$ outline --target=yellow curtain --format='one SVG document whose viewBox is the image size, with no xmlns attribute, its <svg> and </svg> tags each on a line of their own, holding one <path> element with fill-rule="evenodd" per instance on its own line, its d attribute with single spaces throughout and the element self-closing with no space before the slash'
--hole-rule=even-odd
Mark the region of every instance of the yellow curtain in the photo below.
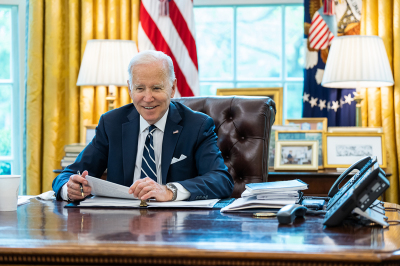
<svg viewBox="0 0 400 266">
<path fill-rule="evenodd" d="M 361 27 L 361 35 L 375 35 L 380 36 L 383 40 L 392 70 L 394 77 L 395 85 L 391 87 L 371 88 L 366 88 L 362 89 L 361 93 L 364 99 L 362 103 L 362 122 L 363 126 L 382 127 L 385 134 L 385 142 L 387 153 L 388 164 L 387 173 L 391 173 L 389 179 L 390 183 L 390 187 L 385 194 L 385 200 L 394 203 L 399 203 L 399 171 L 400 159 L 398 155 L 400 151 L 400 51 L 400 0 L 386 0 L 382 1 L 376 0 L 363 0 L 363 5 Z"/>
<path fill-rule="evenodd" d="M 29 11 L 27 93 L 27 148 L 26 152 L 27 168 L 27 194 L 34 195 L 51 189 L 51 183 L 57 174 L 53 173 L 53 169 L 60 169 L 60 162 L 64 154 L 63 145 L 80 142 L 84 142 L 82 133 L 85 125 L 97 123 L 101 114 L 108 110 L 105 98 L 107 91 L 107 87 L 77 87 L 76 83 L 81 60 L 87 40 L 94 39 L 114 39 L 137 40 L 137 36 L 139 17 L 139 0 L 36 0 L 29 3 Z M 117 90 L 118 99 L 116 107 L 129 103 L 130 100 L 127 87 L 122 87 Z"/>
</svg>

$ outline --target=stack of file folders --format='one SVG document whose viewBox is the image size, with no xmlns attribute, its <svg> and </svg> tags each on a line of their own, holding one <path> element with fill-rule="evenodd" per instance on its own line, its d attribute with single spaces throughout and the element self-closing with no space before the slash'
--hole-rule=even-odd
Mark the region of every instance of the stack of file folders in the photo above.
<svg viewBox="0 0 400 266">
<path fill-rule="evenodd" d="M 277 211 L 281 208 L 289 204 L 300 203 L 302 196 L 301 190 L 305 190 L 309 185 L 300 180 L 296 179 L 296 180 L 270 182 L 256 183 L 251 183 L 246 185 L 246 190 L 242 193 L 241 198 L 238 199 L 231 204 L 221 209 L 221 212 L 225 212 L 236 211 L 246 209 L 274 209 Z"/>
</svg>

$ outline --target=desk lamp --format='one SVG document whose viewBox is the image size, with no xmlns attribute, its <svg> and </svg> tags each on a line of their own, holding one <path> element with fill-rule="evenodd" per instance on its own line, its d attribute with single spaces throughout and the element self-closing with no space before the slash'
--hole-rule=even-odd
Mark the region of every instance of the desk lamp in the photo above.
<svg viewBox="0 0 400 266">
<path fill-rule="evenodd" d="M 330 88 L 356 88 L 357 93 L 354 99 L 356 100 L 356 126 L 362 126 L 361 109 L 361 104 L 362 98 L 359 92 L 361 88 L 368 87 L 373 87 L 392 86 L 394 82 L 386 51 L 382 39 L 377 36 L 352 35 L 334 38 L 329 53 L 321 85 Z"/>
<path fill-rule="evenodd" d="M 78 77 L 76 86 L 109 86 L 106 99 L 109 103 L 107 108 L 110 110 L 114 109 L 114 102 L 116 99 L 116 86 L 127 86 L 128 74 L 127 68 L 131 59 L 138 51 L 134 41 L 124 40 L 89 40 L 86 45 Z"/>
</svg>

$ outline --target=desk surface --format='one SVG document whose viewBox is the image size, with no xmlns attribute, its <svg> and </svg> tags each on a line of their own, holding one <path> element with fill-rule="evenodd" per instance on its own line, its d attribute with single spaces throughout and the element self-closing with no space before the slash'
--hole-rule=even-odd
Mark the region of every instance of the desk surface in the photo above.
<svg viewBox="0 0 400 266">
<path fill-rule="evenodd" d="M 28 264 L 32 263 L 45 264 L 115 264 L 221 265 L 319 265 L 318 262 L 327 262 L 323 265 L 397 265 L 400 260 L 400 225 L 393 225 L 386 229 L 379 227 L 361 227 L 348 224 L 340 227 L 327 228 L 322 225 L 323 217 L 307 216 L 303 219 L 298 218 L 292 226 L 280 226 L 275 218 L 261 219 L 253 218 L 251 214 L 221 214 L 219 210 L 197 209 L 149 209 L 145 210 L 131 209 L 64 209 L 65 202 L 32 200 L 29 204 L 19 206 L 17 212 L 0 212 L 0 263 Z M 392 220 L 400 219 L 398 212 L 388 212 L 387 216 Z"/>
</svg>

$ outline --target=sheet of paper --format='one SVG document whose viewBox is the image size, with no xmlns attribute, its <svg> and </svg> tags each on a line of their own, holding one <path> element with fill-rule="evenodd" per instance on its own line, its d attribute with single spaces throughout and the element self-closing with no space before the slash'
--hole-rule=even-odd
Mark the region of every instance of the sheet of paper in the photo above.
<svg viewBox="0 0 400 266">
<path fill-rule="evenodd" d="M 209 200 L 202 200 L 188 201 L 184 201 L 164 202 L 154 202 L 152 201 L 147 203 L 149 207 L 174 207 L 181 208 L 179 207 L 198 208 L 211 208 L 220 200 L 218 199 L 213 199 Z"/>
<path fill-rule="evenodd" d="M 80 202 L 79 206 L 86 207 L 92 206 L 101 207 L 139 207 L 141 201 L 136 199 L 129 199 L 113 198 L 97 196 L 93 196 L 95 197 L 88 198 L 83 201 Z"/>
<path fill-rule="evenodd" d="M 94 206 L 99 207 L 139 207 L 141 201 L 136 199 L 128 199 L 112 198 L 97 196 L 93 196 L 95 197 L 88 198 L 83 201 L 81 201 L 79 206 L 86 207 L 90 207 Z M 151 201 L 147 202 L 148 207 L 164 207 L 177 208 L 181 207 L 196 208 L 212 208 L 220 199 L 213 199 L 211 200 L 182 201 L 166 202 L 161 202 Z"/>
<path fill-rule="evenodd" d="M 253 208 L 277 208 L 279 209 L 285 206 L 285 205 L 297 203 L 295 199 L 291 200 L 286 199 L 282 200 L 283 199 L 269 200 L 262 200 L 256 199 L 255 195 L 254 197 L 240 198 L 239 198 L 235 201 L 229 205 L 221 209 L 221 212 L 231 211 L 244 209 Z"/>
<path fill-rule="evenodd" d="M 87 175 L 86 178 L 88 182 L 92 189 L 91 193 L 92 195 L 108 197 L 120 198 L 127 199 L 135 199 L 133 195 L 128 193 L 129 187 L 128 187 L 107 181 L 94 177 Z"/>
</svg>

